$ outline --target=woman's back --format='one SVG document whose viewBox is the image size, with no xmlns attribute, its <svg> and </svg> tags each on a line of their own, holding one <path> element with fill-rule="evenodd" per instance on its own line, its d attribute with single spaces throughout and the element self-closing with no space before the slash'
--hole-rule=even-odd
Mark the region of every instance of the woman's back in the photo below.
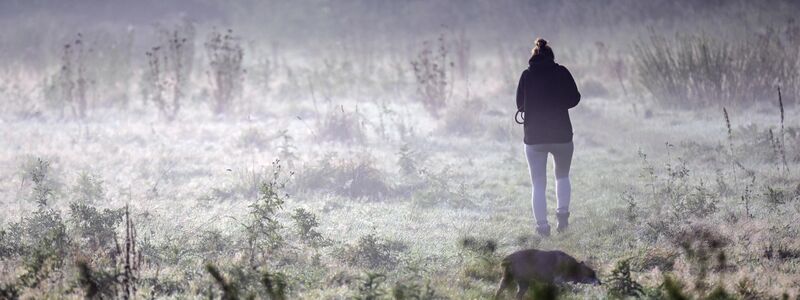
<svg viewBox="0 0 800 300">
<path fill-rule="evenodd" d="M 576 106 L 580 100 L 580 94 L 573 78 L 566 68 L 556 63 L 551 58 L 540 56 L 534 56 L 529 62 L 529 67 L 522 73 L 517 92 L 517 103 L 518 109 L 525 112 L 525 144 L 560 143 L 570 142 L 572 138 L 572 126 L 569 118 L 568 109 Z"/>
</svg>

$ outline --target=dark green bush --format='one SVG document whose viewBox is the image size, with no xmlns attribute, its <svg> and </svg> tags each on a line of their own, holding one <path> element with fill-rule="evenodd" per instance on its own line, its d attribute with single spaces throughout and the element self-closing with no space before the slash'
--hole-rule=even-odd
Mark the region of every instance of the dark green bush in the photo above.
<svg viewBox="0 0 800 300">
<path fill-rule="evenodd" d="M 69 221 L 73 229 L 81 244 L 86 246 L 93 250 L 103 249 L 111 249 L 115 246 L 116 229 L 119 224 L 121 224 L 124 213 L 123 209 L 105 209 L 101 211 L 94 207 L 82 202 L 74 202 L 70 204 L 70 217 Z"/>
</svg>

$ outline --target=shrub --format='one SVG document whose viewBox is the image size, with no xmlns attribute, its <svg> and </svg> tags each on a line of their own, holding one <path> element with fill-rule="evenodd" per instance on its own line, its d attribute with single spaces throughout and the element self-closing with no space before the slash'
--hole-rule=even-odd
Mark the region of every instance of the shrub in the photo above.
<svg viewBox="0 0 800 300">
<path fill-rule="evenodd" d="M 114 245 L 116 237 L 116 227 L 121 224 L 124 211 L 120 209 L 113 210 L 108 208 L 100 211 L 96 208 L 83 203 L 74 202 L 70 204 L 70 217 L 69 221 L 82 244 L 88 246 L 90 250 L 107 249 L 111 249 Z"/>
<path fill-rule="evenodd" d="M 421 100 L 423 105 L 431 115 L 438 118 L 441 110 L 445 107 L 449 97 L 451 96 L 452 80 L 452 76 L 454 64 L 449 57 L 449 49 L 443 34 L 438 39 L 438 47 L 434 50 L 434 44 L 429 41 L 424 41 L 421 49 L 416 58 L 410 62 L 415 76 L 417 87 L 417 92 Z"/>
<path fill-rule="evenodd" d="M 392 297 L 397 300 L 413 299 L 418 300 L 428 300 L 439 299 L 436 294 L 435 289 L 431 285 L 430 281 L 427 281 L 423 284 L 414 282 L 410 283 L 398 282 L 395 285 L 392 289 Z"/>
<path fill-rule="evenodd" d="M 75 264 L 78 270 L 78 284 L 84 291 L 84 297 L 87 299 L 112 299 L 118 296 L 118 281 L 117 274 L 113 273 L 92 270 L 87 261 L 79 261 Z"/>
<path fill-rule="evenodd" d="M 38 209 L 30 216 L 24 218 L 20 223 L 12 224 L 9 235 L 21 237 L 17 241 L 21 244 L 15 245 L 22 257 L 24 271 L 20 278 L 24 286 L 34 288 L 43 280 L 49 277 L 51 272 L 61 269 L 69 244 L 65 225 L 59 212 L 40 204 Z"/>
<path fill-rule="evenodd" d="M 467 259 L 463 271 L 465 276 L 475 279 L 491 281 L 496 281 L 500 279 L 500 272 L 497 272 L 497 268 L 500 264 L 500 257 L 495 253 L 497 246 L 497 242 L 491 239 L 484 239 L 472 237 L 464 237 L 459 242 L 460 249 L 466 253 Z"/>
<path fill-rule="evenodd" d="M 321 246 L 325 242 L 323 237 L 316 229 L 319 225 L 315 214 L 302 208 L 297 208 L 291 218 L 294 220 L 296 229 L 298 234 L 303 241 L 313 247 Z"/>
<path fill-rule="evenodd" d="M 358 293 L 352 298 L 359 300 L 374 300 L 381 299 L 385 293 L 381 287 L 386 279 L 385 275 L 377 273 L 368 272 L 363 276 L 361 280 L 358 284 Z"/>
<path fill-rule="evenodd" d="M 414 204 L 422 207 L 426 207 L 442 205 L 458 208 L 472 207 L 474 205 L 466 184 L 463 179 L 459 180 L 459 177 L 451 171 L 449 167 L 446 167 L 441 170 L 435 171 L 424 169 L 420 171 L 421 185 L 414 190 L 412 200 Z"/>
<path fill-rule="evenodd" d="M 320 137 L 325 140 L 346 142 L 347 143 L 355 142 L 360 143 L 365 140 L 365 136 L 364 127 L 362 123 L 362 117 L 356 106 L 355 112 L 347 112 L 341 104 L 339 107 L 328 110 L 319 126 L 317 131 Z"/>
<path fill-rule="evenodd" d="M 407 246 L 399 242 L 390 241 L 378 237 L 373 234 L 368 234 L 359 238 L 358 242 L 354 245 L 348 245 L 337 254 L 345 262 L 351 265 L 374 269 L 375 268 L 388 268 L 394 266 L 398 260 L 398 252 L 405 250 Z"/>
<path fill-rule="evenodd" d="M 87 95 L 91 80 L 87 78 L 86 61 L 86 51 L 84 44 L 82 33 L 78 33 L 76 39 L 64 45 L 60 70 L 57 76 L 56 88 L 57 88 L 60 101 L 69 106 L 74 117 L 82 119 L 86 117 L 89 103 Z"/>
<path fill-rule="evenodd" d="M 419 165 L 423 162 L 424 158 L 417 152 L 411 149 L 411 147 L 407 143 L 402 145 L 397 153 L 398 157 L 397 163 L 400 168 L 401 174 L 405 176 L 414 176 L 418 175 Z"/>
<path fill-rule="evenodd" d="M 464 237 L 459 241 L 459 245 L 461 249 L 466 250 L 477 255 L 489 256 L 494 254 L 497 248 L 497 241 L 490 239 L 481 239 L 473 237 Z"/>
<path fill-rule="evenodd" d="M 40 158 L 29 158 L 22 164 L 22 176 L 23 184 L 29 179 L 33 184 L 33 189 L 31 195 L 31 199 L 39 205 L 43 206 L 48 204 L 50 200 L 54 197 L 60 186 L 53 173 L 50 161 Z"/>
<path fill-rule="evenodd" d="M 334 193 L 343 196 L 356 198 L 365 197 L 371 199 L 377 199 L 391 192 L 391 188 L 385 181 L 385 174 L 375 167 L 372 158 L 365 156 L 356 156 L 349 158 L 340 158 L 334 153 L 328 153 L 318 161 L 316 166 L 307 167 L 303 172 L 299 174 L 296 184 L 297 188 L 302 190 L 309 189 L 315 189 Z"/>
<path fill-rule="evenodd" d="M 249 205 L 250 210 L 249 215 L 250 219 L 245 226 L 250 263 L 255 266 L 257 253 L 263 253 L 268 250 L 273 250 L 279 248 L 283 243 L 283 238 L 279 231 L 283 228 L 277 218 L 278 212 L 282 210 L 284 202 L 289 196 L 285 191 L 286 184 L 289 178 L 284 173 L 279 161 L 277 160 L 272 163 L 272 176 L 264 180 L 261 184 L 259 190 L 259 197 Z"/>
<path fill-rule="evenodd" d="M 610 295 L 620 298 L 627 297 L 638 297 L 644 293 L 642 285 L 631 278 L 630 261 L 628 260 L 623 260 L 618 262 L 615 268 L 611 273 L 608 284 L 609 285 L 608 290 Z"/>
<path fill-rule="evenodd" d="M 213 31 L 208 38 L 205 44 L 206 53 L 209 61 L 209 70 L 207 74 L 213 90 L 213 97 L 214 101 L 213 110 L 214 114 L 221 114 L 233 109 L 234 100 L 239 97 L 242 91 L 242 83 L 245 71 L 242 64 L 244 55 L 244 51 L 241 45 L 241 39 L 233 34 L 232 29 L 229 29 L 223 34 L 217 31 Z"/>
<path fill-rule="evenodd" d="M 194 43 L 195 29 L 191 23 L 186 22 L 170 30 L 161 29 L 162 41 L 145 53 L 148 60 L 148 68 L 143 79 L 145 83 L 144 92 L 144 101 L 153 100 L 163 117 L 170 121 L 175 119 L 181 107 L 181 102 L 186 95 L 186 91 L 190 79 L 194 57 Z"/>
<path fill-rule="evenodd" d="M 78 177 L 75 184 L 72 188 L 72 191 L 74 195 L 73 201 L 84 204 L 93 204 L 98 202 L 104 200 L 106 196 L 103 181 L 99 176 L 84 171 L 79 173 Z"/>
</svg>

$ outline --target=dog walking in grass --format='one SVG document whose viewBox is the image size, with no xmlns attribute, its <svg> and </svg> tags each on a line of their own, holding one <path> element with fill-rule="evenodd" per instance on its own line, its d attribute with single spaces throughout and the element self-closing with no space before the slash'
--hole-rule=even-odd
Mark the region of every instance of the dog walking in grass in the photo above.
<svg viewBox="0 0 800 300">
<path fill-rule="evenodd" d="M 530 284 L 534 282 L 549 284 L 557 284 L 568 282 L 599 285 L 601 282 L 597 277 L 595 271 L 584 263 L 561 251 L 544 251 L 532 249 L 515 252 L 505 257 L 501 264 L 503 271 L 503 276 L 498 289 L 495 295 L 494 299 L 499 299 L 501 294 L 512 282 L 516 282 L 518 288 L 516 295 L 516 299 L 522 299 L 528 289 Z"/>
</svg>

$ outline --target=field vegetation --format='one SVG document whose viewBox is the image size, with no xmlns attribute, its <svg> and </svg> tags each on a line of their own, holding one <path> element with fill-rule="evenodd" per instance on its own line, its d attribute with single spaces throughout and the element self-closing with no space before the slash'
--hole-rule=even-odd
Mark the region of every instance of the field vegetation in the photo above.
<svg viewBox="0 0 800 300">
<path fill-rule="evenodd" d="M 535 286 L 531 299 L 800 299 L 800 23 L 795 20 L 800 7 L 795 1 L 669 1 L 665 0 L 553 1 L 258 1 L 212 2 L 182 0 L 181 6 L 160 10 L 150 1 L 110 4 L 7 1 L 0 6 L 0 158 L 0 299 L 254 299 L 484 299 L 492 296 L 501 278 L 500 261 L 508 253 L 525 248 L 561 249 L 594 267 L 604 285 Z M 583 96 L 580 105 L 571 111 L 576 149 L 572 165 L 572 215 L 570 231 L 545 238 L 535 235 L 521 128 L 513 122 L 516 85 L 537 35 L 549 39 L 558 61 L 570 69 Z M 548 205 L 555 207 L 553 188 L 548 191 Z"/>
</svg>

